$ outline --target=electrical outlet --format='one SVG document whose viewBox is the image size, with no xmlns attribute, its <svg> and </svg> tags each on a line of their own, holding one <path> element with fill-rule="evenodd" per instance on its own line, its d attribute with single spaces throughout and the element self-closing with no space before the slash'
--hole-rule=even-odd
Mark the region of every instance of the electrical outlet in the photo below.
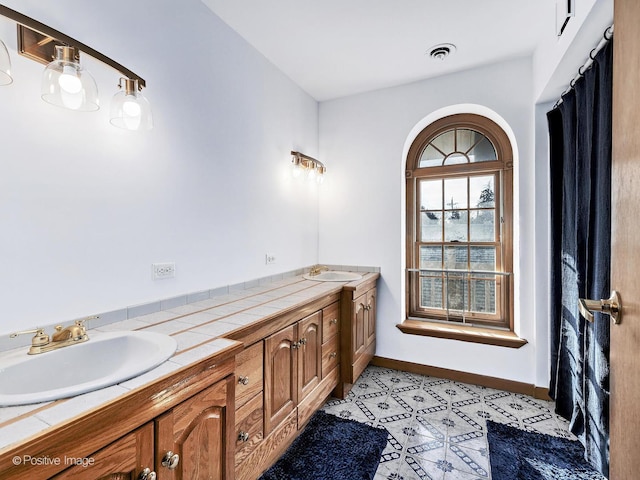
<svg viewBox="0 0 640 480">
<path fill-rule="evenodd" d="M 154 280 L 166 279 L 175 277 L 175 263 L 172 262 L 168 263 L 156 263 L 152 264 L 152 274 Z"/>
<path fill-rule="evenodd" d="M 276 259 L 275 255 L 267 253 L 265 256 L 265 262 L 267 265 L 275 263 Z"/>
</svg>

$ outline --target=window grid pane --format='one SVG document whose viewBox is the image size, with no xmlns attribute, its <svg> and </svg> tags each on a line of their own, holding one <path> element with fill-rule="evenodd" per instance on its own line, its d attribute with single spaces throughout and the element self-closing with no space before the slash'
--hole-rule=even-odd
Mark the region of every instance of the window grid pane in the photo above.
<svg viewBox="0 0 640 480">
<path fill-rule="evenodd" d="M 489 139 L 481 133 L 474 130 L 461 128 L 447 131 L 435 137 L 426 147 L 423 151 L 418 162 L 418 167 L 423 168 L 470 163 L 478 163 L 497 160 L 497 155 L 495 147 Z"/>
<path fill-rule="evenodd" d="M 422 271 L 418 279 L 419 309 L 443 313 L 450 321 L 465 322 L 476 315 L 495 315 L 499 310 L 497 304 L 497 276 L 470 272 L 495 272 L 498 267 L 496 253 L 499 246 L 495 184 L 496 173 L 469 175 L 436 179 L 422 178 L 418 183 L 420 211 L 418 220 L 419 236 L 419 267 Z M 456 138 L 458 143 L 466 142 L 466 148 L 474 149 L 478 142 L 469 145 L 474 140 L 470 132 Z"/>
</svg>

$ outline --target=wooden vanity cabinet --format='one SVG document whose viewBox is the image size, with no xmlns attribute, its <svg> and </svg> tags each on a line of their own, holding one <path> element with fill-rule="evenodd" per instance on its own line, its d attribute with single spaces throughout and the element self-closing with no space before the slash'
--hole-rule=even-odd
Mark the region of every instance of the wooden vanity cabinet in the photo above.
<svg viewBox="0 0 640 480">
<path fill-rule="evenodd" d="M 341 383 L 336 390 L 336 395 L 343 399 L 347 394 L 375 354 L 376 342 L 376 310 L 377 290 L 375 284 L 377 276 L 368 282 L 364 282 L 353 288 L 346 286 L 342 294 L 342 324 L 343 330 L 341 336 Z"/>
<path fill-rule="evenodd" d="M 61 473 L 51 478 L 54 480 L 111 480 L 138 479 L 142 471 L 146 468 L 153 470 L 154 456 L 154 432 L 153 423 L 150 422 L 141 427 L 86 458 L 76 460 L 76 464 L 68 468 Z M 82 461 L 92 462 L 83 466 Z M 65 463 L 69 461 L 65 457 Z"/>
<path fill-rule="evenodd" d="M 256 331 L 249 330 L 245 337 L 234 338 L 248 343 L 258 341 L 245 349 L 236 359 L 239 382 L 243 364 L 261 365 L 263 369 L 263 389 L 238 409 L 236 413 L 236 430 L 244 436 L 236 441 L 236 480 L 254 480 L 283 453 L 312 415 L 323 403 L 338 383 L 339 374 L 338 361 L 340 295 L 334 293 L 309 305 L 276 318 Z M 257 357 L 260 353 L 263 360 L 262 365 Z M 237 403 L 243 401 L 236 396 Z"/>
</svg>

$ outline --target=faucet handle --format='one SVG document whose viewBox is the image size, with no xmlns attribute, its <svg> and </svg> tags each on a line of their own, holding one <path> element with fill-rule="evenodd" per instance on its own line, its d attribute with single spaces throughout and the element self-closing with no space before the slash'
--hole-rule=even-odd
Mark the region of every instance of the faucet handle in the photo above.
<svg viewBox="0 0 640 480">
<path fill-rule="evenodd" d="M 22 331 L 12 333 L 8 336 L 11 338 L 15 338 L 19 335 L 25 334 L 36 333 L 32 339 L 32 346 L 40 346 L 45 345 L 49 343 L 49 335 L 45 334 L 43 328 L 38 328 L 34 329 Z"/>
<path fill-rule="evenodd" d="M 93 315 L 88 317 L 81 319 L 75 321 L 75 325 L 81 328 L 84 334 L 86 331 L 86 327 L 85 323 L 88 321 L 98 319 L 101 317 L 98 315 Z"/>
</svg>

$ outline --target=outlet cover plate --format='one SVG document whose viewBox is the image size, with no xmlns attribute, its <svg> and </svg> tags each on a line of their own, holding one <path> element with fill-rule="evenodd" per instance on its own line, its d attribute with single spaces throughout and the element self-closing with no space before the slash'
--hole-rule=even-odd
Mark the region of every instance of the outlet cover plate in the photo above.
<svg viewBox="0 0 640 480">
<path fill-rule="evenodd" d="M 175 262 L 169 262 L 165 263 L 152 263 L 152 275 L 154 280 L 158 280 L 171 278 L 175 277 Z"/>
</svg>

